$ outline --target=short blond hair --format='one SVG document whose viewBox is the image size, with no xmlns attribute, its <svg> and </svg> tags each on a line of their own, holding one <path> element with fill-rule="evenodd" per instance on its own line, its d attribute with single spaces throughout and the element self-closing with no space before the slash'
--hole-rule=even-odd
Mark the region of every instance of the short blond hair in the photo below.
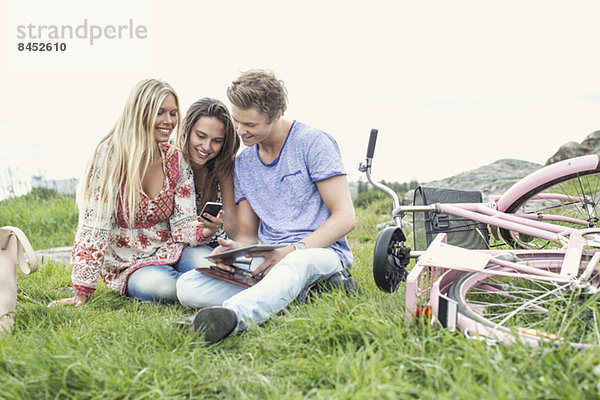
<svg viewBox="0 0 600 400">
<path fill-rule="evenodd" d="M 241 74 L 239 78 L 233 81 L 231 85 L 227 90 L 227 95 L 231 103 L 235 106 L 245 110 L 253 108 L 266 115 L 269 123 L 281 112 L 282 116 L 287 108 L 287 90 L 283 81 L 277 78 L 272 71 L 266 70 L 252 69 Z"/>
</svg>

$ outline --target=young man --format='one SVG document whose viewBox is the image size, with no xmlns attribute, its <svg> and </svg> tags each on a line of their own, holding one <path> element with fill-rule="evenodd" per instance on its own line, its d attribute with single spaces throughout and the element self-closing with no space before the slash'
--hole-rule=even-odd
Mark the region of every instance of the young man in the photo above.
<svg viewBox="0 0 600 400">
<path fill-rule="evenodd" d="M 306 292 L 315 283 L 341 273 L 351 266 L 353 257 L 345 237 L 355 226 L 355 214 L 338 146 L 332 136 L 297 121 L 290 121 L 282 118 L 288 104 L 285 85 L 269 71 L 252 70 L 242 74 L 228 89 L 227 93 L 232 105 L 234 125 L 246 148 L 236 159 L 234 176 L 235 184 L 235 199 L 238 206 L 238 235 L 232 240 L 219 239 L 220 245 L 212 253 L 218 253 L 258 242 L 265 244 L 289 244 L 278 249 L 252 253 L 252 257 L 263 257 L 265 261 L 254 270 L 253 275 L 262 274 L 262 279 L 255 285 L 246 289 L 195 271 L 184 274 L 178 281 L 178 297 L 182 304 L 195 308 L 202 308 L 191 321 L 194 331 L 204 332 L 207 342 L 217 342 L 236 330 L 243 330 L 251 323 L 259 324 Z M 231 260 L 220 260 L 216 267 L 232 272 Z"/>
</svg>

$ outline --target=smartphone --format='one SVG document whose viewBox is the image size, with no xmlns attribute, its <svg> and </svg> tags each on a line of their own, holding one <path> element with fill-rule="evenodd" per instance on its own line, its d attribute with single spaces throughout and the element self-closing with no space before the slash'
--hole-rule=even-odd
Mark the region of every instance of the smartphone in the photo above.
<svg viewBox="0 0 600 400">
<path fill-rule="evenodd" d="M 222 203 L 214 202 L 207 202 L 204 206 L 200 214 L 201 217 L 208 220 L 208 219 L 204 217 L 205 212 L 206 213 L 211 215 L 215 218 L 219 212 L 222 208 Z"/>
</svg>

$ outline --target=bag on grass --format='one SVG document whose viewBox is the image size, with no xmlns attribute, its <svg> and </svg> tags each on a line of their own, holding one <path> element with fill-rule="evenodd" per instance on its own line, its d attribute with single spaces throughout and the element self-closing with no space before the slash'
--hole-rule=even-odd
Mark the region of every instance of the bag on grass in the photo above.
<svg viewBox="0 0 600 400">
<path fill-rule="evenodd" d="M 17 264 L 25 275 L 37 271 L 37 258 L 29 241 L 26 236 L 19 228 L 8 226 L 0 227 L 0 334 L 4 332 L 12 329 L 14 322 L 14 313 L 16 308 L 17 292 Z"/>
</svg>

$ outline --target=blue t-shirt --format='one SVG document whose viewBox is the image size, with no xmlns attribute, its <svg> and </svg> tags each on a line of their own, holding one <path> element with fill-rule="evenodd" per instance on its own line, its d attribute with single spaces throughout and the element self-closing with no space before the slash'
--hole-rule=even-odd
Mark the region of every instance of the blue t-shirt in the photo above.
<svg viewBox="0 0 600 400">
<path fill-rule="evenodd" d="M 257 145 L 248 147 L 236 158 L 234 175 L 235 183 L 235 198 L 236 204 L 246 199 L 260 220 L 258 235 L 259 240 L 264 244 L 285 243 L 294 243 L 309 235 L 325 222 L 331 214 L 321 197 L 316 182 L 338 175 L 345 175 L 340 151 L 336 142 L 330 135 L 299 122 L 294 121 L 278 157 L 270 164 L 264 163 L 259 157 Z M 345 236 L 330 246 L 339 256 L 345 268 L 352 264 L 353 257 Z"/>
</svg>

